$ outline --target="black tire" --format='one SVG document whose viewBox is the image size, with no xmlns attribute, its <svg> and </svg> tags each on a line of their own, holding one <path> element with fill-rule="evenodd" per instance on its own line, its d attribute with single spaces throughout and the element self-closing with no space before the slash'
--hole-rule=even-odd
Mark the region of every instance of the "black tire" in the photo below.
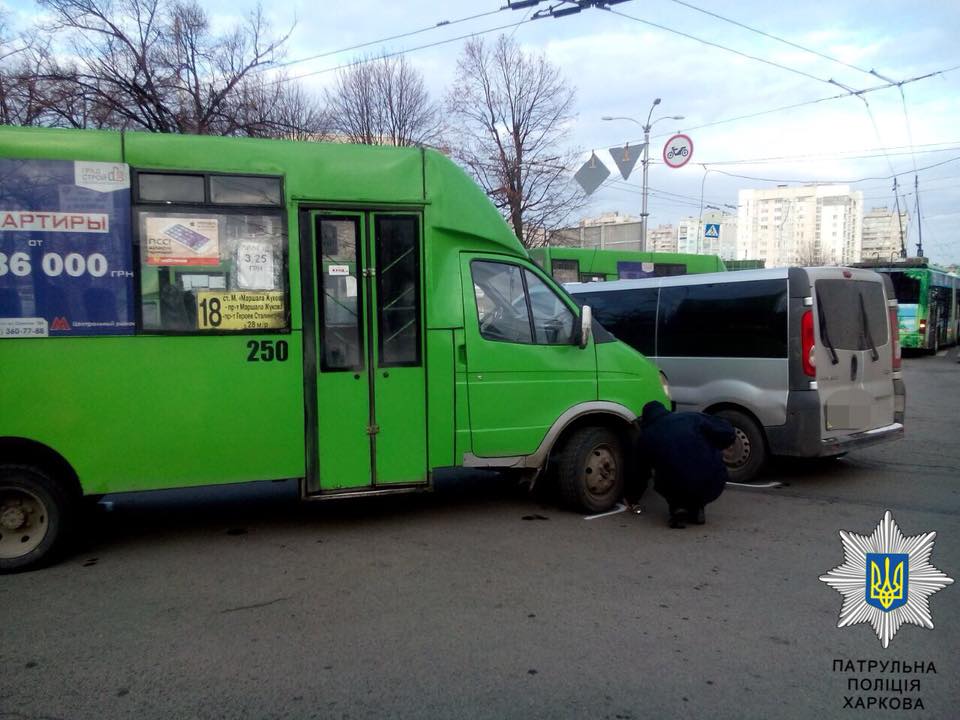
<svg viewBox="0 0 960 720">
<path fill-rule="evenodd" d="M 737 436 L 734 444 L 724 452 L 724 461 L 727 467 L 729 478 L 731 482 L 749 482 L 755 479 L 766 461 L 767 453 L 765 441 L 762 432 L 754 420 L 744 413 L 736 410 L 724 409 L 715 413 L 716 416 L 724 418 L 733 425 Z"/>
<path fill-rule="evenodd" d="M 75 514 L 75 504 L 70 493 L 40 468 L 28 465 L 4 464 L 0 467 L 0 574 L 35 569 L 53 561 L 62 549 Z"/>
<path fill-rule="evenodd" d="M 623 496 L 626 465 L 621 440 L 614 432 L 602 427 L 586 427 L 575 431 L 565 442 L 557 457 L 557 475 L 561 498 L 567 507 L 583 512 L 598 513 L 612 509 Z"/>
</svg>

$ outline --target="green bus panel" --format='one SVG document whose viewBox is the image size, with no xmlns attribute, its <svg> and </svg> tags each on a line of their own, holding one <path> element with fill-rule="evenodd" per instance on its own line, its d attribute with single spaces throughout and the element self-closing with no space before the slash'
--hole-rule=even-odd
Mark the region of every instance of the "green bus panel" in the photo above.
<svg viewBox="0 0 960 720">
<path fill-rule="evenodd" d="M 622 279 L 621 264 L 636 265 L 646 263 L 654 264 L 658 277 L 662 274 L 694 274 L 726 271 L 727 267 L 718 256 L 681 253 L 657 253 L 589 248 L 549 247 L 530 249 L 529 254 L 532 259 L 560 282 Z M 564 263 L 568 266 L 561 270 L 560 265 Z M 670 272 L 660 273 L 667 268 Z"/>
<path fill-rule="evenodd" d="M 34 339 L 0 341 L 0 367 L 4 367 L 4 381 L 0 385 L 0 436 L 24 437 L 47 445 L 71 462 L 87 494 L 297 477 L 304 475 L 304 445 L 300 333 L 266 336 L 268 340 L 289 342 L 288 361 L 249 362 L 251 336 Z"/>
<path fill-rule="evenodd" d="M 446 467 L 458 464 L 455 453 L 456 404 L 455 393 L 455 357 L 454 330 L 427 330 L 426 337 L 426 364 L 428 375 L 434 381 L 430 384 L 427 396 L 427 415 L 429 467 Z"/>
<path fill-rule="evenodd" d="M 39 159 L 65 159 L 98 162 L 121 162 L 123 157 L 122 133 L 116 132 L 14 127 L 4 127 L 0 137 L 0 157 L 27 157 Z"/>
</svg>

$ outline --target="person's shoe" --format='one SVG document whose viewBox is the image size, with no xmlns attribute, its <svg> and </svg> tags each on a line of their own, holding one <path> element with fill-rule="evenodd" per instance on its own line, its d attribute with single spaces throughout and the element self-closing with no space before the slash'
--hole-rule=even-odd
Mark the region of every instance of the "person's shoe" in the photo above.
<svg viewBox="0 0 960 720">
<path fill-rule="evenodd" d="M 673 529 L 682 529 L 686 528 L 687 512 L 681 508 L 670 514 L 669 527 Z"/>
<path fill-rule="evenodd" d="M 694 524 L 701 525 L 705 524 L 705 516 L 704 507 L 700 506 L 696 511 L 690 521 Z"/>
</svg>

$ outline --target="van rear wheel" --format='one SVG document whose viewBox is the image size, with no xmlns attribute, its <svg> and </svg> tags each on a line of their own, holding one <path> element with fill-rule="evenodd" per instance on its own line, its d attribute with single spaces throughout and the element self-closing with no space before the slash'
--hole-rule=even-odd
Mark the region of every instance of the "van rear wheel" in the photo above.
<svg viewBox="0 0 960 720">
<path fill-rule="evenodd" d="M 587 427 L 576 431 L 568 438 L 560 452 L 557 461 L 557 472 L 561 496 L 566 506 L 579 511 L 595 513 L 611 510 L 623 496 L 625 463 L 622 443 L 615 433 L 603 427 Z"/>
<path fill-rule="evenodd" d="M 735 410 L 721 410 L 715 415 L 725 419 L 733 425 L 735 432 L 735 442 L 723 452 L 723 458 L 731 482 L 749 482 L 755 479 L 766 460 L 767 453 L 763 436 L 757 424 L 746 414 Z"/>
<path fill-rule="evenodd" d="M 72 510 L 70 494 L 40 468 L 26 465 L 4 464 L 0 466 L 0 574 L 36 568 L 50 561 L 61 548 Z"/>
</svg>

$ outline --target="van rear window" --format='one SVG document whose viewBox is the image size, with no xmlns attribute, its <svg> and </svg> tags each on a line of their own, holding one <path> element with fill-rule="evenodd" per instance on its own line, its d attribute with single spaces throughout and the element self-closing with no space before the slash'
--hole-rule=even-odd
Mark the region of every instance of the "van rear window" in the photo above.
<svg viewBox="0 0 960 720">
<path fill-rule="evenodd" d="M 887 321 L 887 310 L 881 283 L 861 280 L 819 280 L 815 282 L 821 338 L 826 343 L 825 330 L 833 347 L 837 349 L 861 351 L 884 345 L 888 342 Z"/>
</svg>

